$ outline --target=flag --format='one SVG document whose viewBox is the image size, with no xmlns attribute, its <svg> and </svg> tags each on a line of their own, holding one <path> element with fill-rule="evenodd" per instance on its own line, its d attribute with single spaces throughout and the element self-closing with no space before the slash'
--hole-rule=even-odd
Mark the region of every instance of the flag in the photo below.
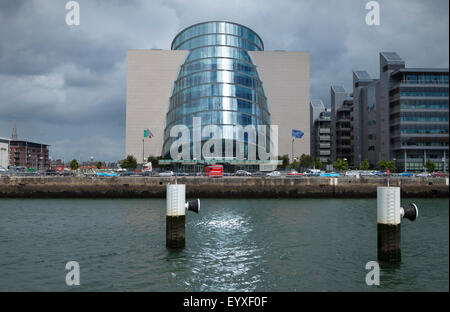
<svg viewBox="0 0 450 312">
<path fill-rule="evenodd" d="M 152 138 L 153 136 L 152 132 L 148 129 L 145 129 L 144 132 L 144 139 L 145 137 Z"/>
<path fill-rule="evenodd" d="M 298 130 L 292 129 L 292 136 L 299 139 L 303 137 L 302 136 L 305 134 L 302 131 Z"/>
</svg>

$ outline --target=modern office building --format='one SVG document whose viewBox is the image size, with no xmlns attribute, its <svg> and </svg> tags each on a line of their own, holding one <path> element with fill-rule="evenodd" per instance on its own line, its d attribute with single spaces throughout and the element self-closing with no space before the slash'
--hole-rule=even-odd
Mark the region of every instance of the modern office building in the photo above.
<svg viewBox="0 0 450 312">
<path fill-rule="evenodd" d="M 331 88 L 331 161 L 335 162 L 338 158 L 346 160 L 351 167 L 354 164 L 353 159 L 353 141 L 355 136 L 353 133 L 353 97 L 347 93 L 343 86 L 339 85 L 333 85 Z"/>
<path fill-rule="evenodd" d="M 406 68 L 405 62 L 394 52 L 380 52 L 380 79 L 372 79 L 366 71 L 353 71 L 354 80 L 353 125 L 353 154 L 356 167 L 363 159 L 367 159 L 374 168 L 379 160 L 395 160 L 397 167 L 402 170 L 421 171 L 428 160 L 435 162 L 437 170 L 446 170 L 448 166 L 449 134 L 449 90 L 448 69 L 419 68 Z"/>
<path fill-rule="evenodd" d="M 0 167 L 7 169 L 9 165 L 9 139 L 4 138 L 0 137 Z"/>
<path fill-rule="evenodd" d="M 311 107 L 310 111 L 311 115 L 311 156 L 315 159 L 320 159 L 323 164 L 331 164 L 331 110 L 326 108 L 321 100 L 311 100 Z"/>
<path fill-rule="evenodd" d="M 353 114 L 353 100 L 350 96 L 342 102 L 342 106 L 337 109 L 336 114 L 336 131 L 334 135 L 336 144 L 336 152 L 335 157 L 336 159 L 340 158 L 346 161 L 350 167 L 354 167 L 354 141 Z"/>
<path fill-rule="evenodd" d="M 206 159 L 194 159 L 198 152 L 195 142 L 200 141 L 202 147 L 210 136 L 201 134 L 201 138 L 195 137 L 194 117 L 201 118 L 201 124 L 203 128 L 208 125 L 218 125 L 223 139 L 222 158 L 230 162 L 240 163 L 236 157 L 238 147 L 243 146 L 245 158 L 248 158 L 248 148 L 258 140 L 247 134 L 242 138 L 236 136 L 236 132 L 232 131 L 234 126 L 261 125 L 278 125 L 278 155 L 291 154 L 292 143 L 291 136 L 292 129 L 301 130 L 304 134 L 303 138 L 295 141 L 293 146 L 295 155 L 310 154 L 309 83 L 309 52 L 264 51 L 262 38 L 248 27 L 231 22 L 213 21 L 193 25 L 181 31 L 173 40 L 170 51 L 160 50 L 129 50 L 127 56 L 126 155 L 132 154 L 140 162 L 150 155 L 161 155 L 170 160 L 170 149 L 176 138 L 171 137 L 170 132 L 175 125 L 185 125 L 189 130 L 190 137 L 189 148 L 189 157 L 194 162 Z M 143 138 L 144 129 L 149 129 L 153 134 L 152 138 Z M 233 154 L 224 153 L 229 142 L 233 148 Z"/>
</svg>

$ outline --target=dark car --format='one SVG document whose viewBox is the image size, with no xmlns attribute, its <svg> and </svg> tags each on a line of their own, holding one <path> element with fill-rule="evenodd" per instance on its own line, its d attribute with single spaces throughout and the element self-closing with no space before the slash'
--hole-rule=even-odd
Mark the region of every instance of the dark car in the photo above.
<svg viewBox="0 0 450 312">
<path fill-rule="evenodd" d="M 55 176 L 59 175 L 59 172 L 55 169 L 48 169 L 45 171 L 45 175 L 50 176 Z"/>
<path fill-rule="evenodd" d="M 266 174 L 268 173 L 259 171 L 257 172 L 252 173 L 252 176 L 255 177 L 265 177 L 268 175 Z"/>
<path fill-rule="evenodd" d="M 134 176 L 135 174 L 135 172 L 133 171 L 125 171 L 127 172 L 123 172 L 118 175 L 120 176 Z"/>
</svg>

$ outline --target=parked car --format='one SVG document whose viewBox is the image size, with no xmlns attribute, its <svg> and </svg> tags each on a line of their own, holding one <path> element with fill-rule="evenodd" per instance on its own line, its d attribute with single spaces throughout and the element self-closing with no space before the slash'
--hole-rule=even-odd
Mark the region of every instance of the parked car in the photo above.
<svg viewBox="0 0 450 312">
<path fill-rule="evenodd" d="M 448 177 L 449 175 L 448 173 L 442 172 L 434 172 L 430 175 L 433 177 Z"/>
<path fill-rule="evenodd" d="M 257 172 L 252 173 L 252 176 L 255 177 L 262 177 L 267 176 L 267 173 L 259 171 Z"/>
<path fill-rule="evenodd" d="M 55 169 L 48 169 L 45 171 L 45 175 L 48 176 L 54 176 L 59 175 L 59 172 Z"/>
<path fill-rule="evenodd" d="M 172 171 L 166 171 L 162 172 L 158 175 L 161 177 L 169 177 L 174 175 L 174 172 Z"/>
<path fill-rule="evenodd" d="M 280 177 L 281 175 L 282 174 L 278 171 L 273 171 L 269 173 L 267 173 L 267 176 L 274 177 Z"/>
<path fill-rule="evenodd" d="M 361 171 L 360 174 L 362 176 L 375 176 L 374 172 L 372 171 Z"/>
<path fill-rule="evenodd" d="M 410 177 L 414 176 L 413 173 L 405 171 L 405 172 L 400 173 L 399 176 L 404 177 Z"/>
<path fill-rule="evenodd" d="M 96 174 L 97 176 L 106 177 L 114 177 L 118 176 L 118 174 L 114 172 L 97 172 Z"/>
<path fill-rule="evenodd" d="M 426 172 L 422 172 L 417 174 L 416 173 L 416 177 L 430 177 L 431 175 L 430 173 Z"/>
<path fill-rule="evenodd" d="M 177 172 L 173 175 L 180 176 L 188 176 L 189 174 L 185 172 Z"/>
<path fill-rule="evenodd" d="M 303 173 L 300 173 L 295 170 L 292 170 L 288 172 L 287 176 L 303 176 Z"/>
<path fill-rule="evenodd" d="M 133 171 L 127 171 L 119 173 L 120 176 L 131 176 L 135 175 L 135 172 Z"/>
<path fill-rule="evenodd" d="M 320 173 L 319 176 L 324 177 L 340 177 L 340 174 L 335 172 L 330 172 L 332 173 Z"/>
<path fill-rule="evenodd" d="M 373 172 L 375 176 L 384 176 L 388 175 L 388 173 L 384 171 L 375 171 Z"/>
<path fill-rule="evenodd" d="M 360 172 L 358 171 L 346 171 L 345 174 L 346 177 L 358 177 L 360 176 Z"/>
<path fill-rule="evenodd" d="M 250 172 L 243 170 L 237 170 L 235 174 L 235 176 L 251 176 L 252 174 Z"/>
<path fill-rule="evenodd" d="M 318 169 L 307 169 L 307 171 L 303 174 L 306 176 L 319 176 L 320 174 L 320 170 Z"/>
</svg>

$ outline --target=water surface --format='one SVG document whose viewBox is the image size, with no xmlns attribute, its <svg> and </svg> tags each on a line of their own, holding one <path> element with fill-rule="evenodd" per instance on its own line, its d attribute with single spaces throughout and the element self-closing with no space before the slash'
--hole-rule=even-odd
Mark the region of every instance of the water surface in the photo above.
<svg viewBox="0 0 450 312">
<path fill-rule="evenodd" d="M 118 199 L 111 200 L 57 199 L 1 199 L 0 204 L 0 291 L 275 291 L 449 291 L 448 199 L 401 199 L 404 205 L 414 200 L 421 211 L 416 222 L 402 221 L 402 264 L 395 266 L 381 266 L 381 286 L 366 286 L 366 262 L 377 259 L 376 199 L 251 199 L 247 200 L 213 199 L 202 200 L 200 215 L 188 212 L 186 219 L 186 248 L 179 251 L 167 250 L 165 246 L 165 199 L 140 200 Z M 65 283 L 65 264 L 72 260 L 79 262 L 81 271 L 81 286 L 68 288 Z"/>
</svg>

